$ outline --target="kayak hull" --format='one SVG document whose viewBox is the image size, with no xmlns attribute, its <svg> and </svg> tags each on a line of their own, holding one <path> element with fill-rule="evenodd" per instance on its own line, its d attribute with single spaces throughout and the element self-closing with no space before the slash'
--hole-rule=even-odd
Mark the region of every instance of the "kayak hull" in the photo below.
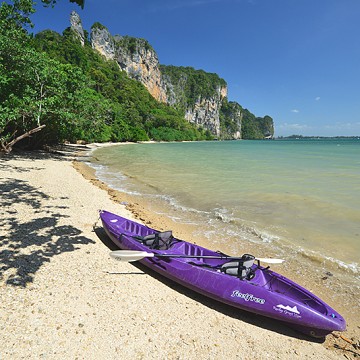
<svg viewBox="0 0 360 360">
<path fill-rule="evenodd" d="M 283 276 L 257 264 L 252 265 L 254 276 L 248 280 L 224 273 L 219 269 L 229 260 L 221 258 L 222 254 L 182 240 L 174 239 L 169 249 L 165 250 L 151 249 L 140 241 L 139 239 L 159 232 L 146 226 L 106 211 L 100 211 L 100 217 L 105 231 L 112 241 L 121 249 L 151 252 L 157 254 L 192 255 L 196 258 L 181 257 L 173 258 L 159 257 L 143 258 L 140 262 L 158 273 L 198 293 L 236 308 L 284 322 L 293 328 L 301 332 L 314 337 L 323 337 L 334 331 L 344 331 L 346 327 L 345 321 L 341 315 L 320 299 L 307 290 Z M 203 258 L 200 256 L 218 256 L 218 259 Z"/>
</svg>

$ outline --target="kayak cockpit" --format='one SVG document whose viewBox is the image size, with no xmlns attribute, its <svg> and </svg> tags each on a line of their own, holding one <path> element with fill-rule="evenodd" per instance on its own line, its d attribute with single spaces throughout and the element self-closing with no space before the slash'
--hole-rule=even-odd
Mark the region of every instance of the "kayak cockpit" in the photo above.
<svg viewBox="0 0 360 360">
<path fill-rule="evenodd" d="M 221 257 L 222 255 L 226 257 L 226 255 L 221 253 L 215 252 L 191 243 L 184 242 L 180 242 L 172 247 L 172 251 L 179 251 L 181 254 L 194 257 L 189 263 L 193 265 L 211 269 L 230 275 L 235 276 L 242 280 L 250 280 L 254 278 L 256 269 L 259 267 L 254 265 L 255 257 L 246 253 L 241 257 L 235 260 L 230 261 Z M 219 257 L 216 259 L 206 258 L 206 256 L 210 256 Z"/>
</svg>

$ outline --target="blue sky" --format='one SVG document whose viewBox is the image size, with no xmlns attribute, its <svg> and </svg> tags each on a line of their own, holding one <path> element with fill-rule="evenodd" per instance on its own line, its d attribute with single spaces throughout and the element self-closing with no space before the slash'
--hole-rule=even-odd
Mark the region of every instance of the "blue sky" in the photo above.
<svg viewBox="0 0 360 360">
<path fill-rule="evenodd" d="M 69 15 L 72 10 L 77 11 L 82 19 L 84 28 L 89 31 L 93 22 L 99 22 L 106 26 L 112 34 L 128 35 L 147 39 L 156 51 L 161 64 L 193 67 L 216 73 L 227 81 L 228 87 L 228 99 L 239 103 L 257 116 L 269 115 L 274 119 L 276 136 L 284 136 L 293 134 L 331 136 L 360 136 L 360 0 L 146 0 L 85 0 L 84 10 L 66 0 L 59 0 L 53 9 L 40 6 L 32 18 L 35 25 L 34 32 L 51 29 L 61 33 L 69 24 Z"/>
</svg>

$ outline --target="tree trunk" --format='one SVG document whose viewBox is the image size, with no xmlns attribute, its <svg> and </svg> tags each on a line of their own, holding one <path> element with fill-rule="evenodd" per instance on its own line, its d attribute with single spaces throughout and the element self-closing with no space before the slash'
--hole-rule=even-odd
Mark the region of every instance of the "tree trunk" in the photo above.
<svg viewBox="0 0 360 360">
<path fill-rule="evenodd" d="M 6 143 L 3 141 L 1 141 L 1 147 L 0 151 L 5 152 L 3 153 L 9 154 L 12 150 L 12 146 L 13 148 L 14 144 L 23 139 L 32 135 L 32 134 L 37 132 L 43 129 L 46 125 L 41 125 L 17 137 L 11 141 L 7 143 Z"/>
</svg>

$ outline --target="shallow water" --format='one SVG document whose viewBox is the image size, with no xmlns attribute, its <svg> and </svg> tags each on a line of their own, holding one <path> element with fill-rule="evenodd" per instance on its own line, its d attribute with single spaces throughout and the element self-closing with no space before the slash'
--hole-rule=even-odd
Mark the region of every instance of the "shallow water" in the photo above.
<svg viewBox="0 0 360 360">
<path fill-rule="evenodd" d="M 139 144 L 101 148 L 92 153 L 97 160 L 90 164 L 97 169 L 97 176 L 115 189 L 131 193 L 140 194 L 150 200 L 154 206 L 153 211 L 162 212 L 182 223 L 196 223 L 199 231 L 215 244 L 221 242 L 235 245 L 246 240 L 252 243 L 267 243 L 279 254 L 303 255 L 319 262 L 326 260 L 351 273 L 359 275 L 360 232 L 360 140 L 338 139 L 320 140 L 237 141 L 148 144 Z"/>
</svg>

